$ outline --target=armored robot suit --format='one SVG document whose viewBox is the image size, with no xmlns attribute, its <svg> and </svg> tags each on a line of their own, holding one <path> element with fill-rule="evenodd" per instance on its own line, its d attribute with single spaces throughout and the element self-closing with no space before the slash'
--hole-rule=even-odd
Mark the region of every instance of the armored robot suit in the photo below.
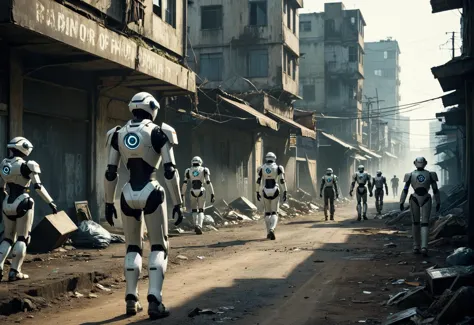
<svg viewBox="0 0 474 325">
<path fill-rule="evenodd" d="M 371 198 L 372 196 L 371 176 L 361 168 L 359 168 L 359 171 L 354 174 L 352 178 L 353 180 L 351 186 L 350 195 L 352 196 L 355 184 L 357 183 L 357 190 L 356 194 L 357 202 L 357 206 L 358 220 L 361 220 L 361 215 L 365 221 L 367 218 L 366 216 L 367 212 L 367 190 L 369 191 Z M 363 202 L 363 208 L 362 210 L 361 202 Z"/>
<path fill-rule="evenodd" d="M 391 180 L 392 189 L 393 195 L 393 197 L 396 197 L 398 194 L 399 178 L 395 177 L 397 176 L 395 174 L 394 176 Z"/>
<path fill-rule="evenodd" d="M 199 157 L 194 157 L 192 161 L 192 167 L 187 169 L 186 168 L 181 192 L 183 196 L 183 203 L 184 201 L 184 196 L 187 189 L 188 181 L 192 182 L 190 191 L 191 199 L 191 206 L 194 226 L 195 224 L 195 234 L 202 235 L 202 230 L 204 218 L 204 211 L 206 196 L 206 191 L 204 184 L 208 187 L 211 193 L 211 203 L 214 203 L 215 197 L 213 186 L 210 179 L 210 172 L 208 168 L 202 166 L 202 159 Z"/>
<path fill-rule="evenodd" d="M 323 197 L 324 201 L 324 208 L 325 220 L 328 220 L 328 207 L 330 210 L 330 220 L 334 220 L 335 207 L 334 204 L 334 199 L 339 197 L 338 188 L 338 181 L 337 176 L 332 173 L 332 169 L 328 169 L 328 173 L 322 177 L 321 182 L 320 193 L 320 197 Z"/>
<path fill-rule="evenodd" d="M 432 188 L 437 204 L 436 211 L 439 211 L 440 207 L 440 194 L 437 185 L 438 177 L 436 172 L 430 172 L 424 169 L 427 163 L 423 156 L 414 161 L 416 166 L 418 162 L 422 167 L 417 166 L 417 170 L 414 171 L 405 175 L 404 180 L 405 185 L 400 198 L 400 209 L 404 211 L 404 205 L 410 186 L 413 188 L 414 192 L 410 197 L 409 201 L 409 205 L 412 217 L 412 228 L 414 243 L 413 249 L 415 253 L 419 253 L 421 247 L 421 252 L 425 255 L 427 254 L 429 229 L 429 219 L 431 214 L 432 202 L 432 198 L 429 192 L 430 187 Z"/>
<path fill-rule="evenodd" d="M 286 186 L 284 168 L 275 163 L 276 157 L 273 153 L 268 153 L 266 157 L 266 163 L 258 168 L 258 173 L 257 184 L 260 188 L 257 192 L 257 200 L 260 201 L 261 197 L 260 193 L 263 193 L 263 201 L 265 213 L 265 221 L 267 233 L 267 239 L 275 240 L 275 230 L 278 220 L 278 214 L 280 198 L 279 199 L 280 191 L 279 182 L 283 189 L 283 201 L 286 201 L 287 185 Z"/>
<path fill-rule="evenodd" d="M 377 173 L 376 177 L 373 178 L 372 187 L 372 191 L 375 186 L 375 195 L 376 203 L 375 201 L 377 213 L 380 215 L 383 209 L 384 188 L 385 186 L 385 192 L 388 196 L 388 186 L 386 180 L 386 179 L 381 173 Z"/>
<path fill-rule="evenodd" d="M 164 277 L 167 267 L 169 250 L 168 233 L 168 221 L 166 199 L 164 190 L 156 179 L 155 173 L 162 160 L 164 169 L 165 182 L 174 205 L 173 212 L 173 219 L 177 213 L 178 218 L 177 225 L 182 221 L 182 199 L 179 186 L 179 176 L 174 157 L 173 146 L 178 144 L 176 132 L 172 127 L 164 123 L 159 127 L 150 120 L 156 117 L 159 104 L 153 96 L 147 93 L 138 93 L 131 100 L 129 108 L 136 119 L 131 120 L 123 127 L 116 127 L 109 131 L 107 135 L 108 163 L 105 181 L 106 220 L 113 226 L 113 215 L 116 219 L 116 211 L 113 205 L 118 177 L 117 171 L 121 160 L 126 166 L 130 173 L 129 181 L 123 187 L 120 200 L 120 205 L 126 240 L 127 250 L 125 258 L 124 269 L 126 281 L 126 314 L 133 315 L 142 309 L 138 299 L 138 281 L 142 266 L 142 213 L 146 222 L 151 249 L 148 262 L 149 286 L 147 299 L 149 303 L 148 314 L 153 319 L 165 317 L 169 314 L 162 302 L 162 290 Z"/>
<path fill-rule="evenodd" d="M 31 152 L 33 148 L 32 144 L 26 139 L 22 137 L 16 137 L 9 142 L 7 147 L 12 152 L 12 156 L 3 160 L 0 164 L 0 202 L 3 201 L 2 208 L 2 217 L 4 224 L 4 238 L 0 245 L 0 280 L 2 280 L 4 264 L 11 250 L 12 252 L 12 262 L 8 279 L 11 281 L 29 278 L 27 274 L 22 273 L 22 267 L 26 254 L 27 247 L 30 241 L 31 230 L 34 217 L 34 201 L 27 192 L 32 182 L 35 190 L 44 201 L 48 203 L 54 214 L 57 213 L 56 205 L 46 189 L 42 184 L 40 178 L 41 170 L 39 165 L 33 160 L 28 161 L 24 160 Z M 8 188 L 8 192 L 4 191 Z"/>
</svg>

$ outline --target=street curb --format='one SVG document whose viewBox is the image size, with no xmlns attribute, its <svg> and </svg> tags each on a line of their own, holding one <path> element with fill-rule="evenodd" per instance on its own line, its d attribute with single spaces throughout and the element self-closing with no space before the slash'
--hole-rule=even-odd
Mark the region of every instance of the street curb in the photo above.
<svg viewBox="0 0 474 325">
<path fill-rule="evenodd" d="M 88 272 L 69 274 L 62 278 L 49 281 L 48 283 L 36 286 L 32 288 L 29 286 L 25 286 L 25 292 L 20 288 L 10 293 L 9 297 L 7 297 L 0 302 L 0 315 L 8 316 L 17 313 L 22 312 L 26 309 L 28 310 L 35 309 L 25 304 L 25 299 L 28 299 L 33 302 L 38 301 L 42 302 L 43 307 L 48 305 L 47 301 L 57 298 L 66 293 L 81 290 L 91 290 L 96 283 L 111 276 L 110 274 L 95 271 L 93 272 Z"/>
</svg>

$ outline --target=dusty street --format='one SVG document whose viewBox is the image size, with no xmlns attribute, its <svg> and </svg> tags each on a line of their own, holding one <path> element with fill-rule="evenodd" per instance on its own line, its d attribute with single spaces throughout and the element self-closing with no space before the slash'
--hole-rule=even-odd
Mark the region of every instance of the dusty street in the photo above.
<svg viewBox="0 0 474 325">
<path fill-rule="evenodd" d="M 383 220 L 374 220 L 358 223 L 354 221 L 355 210 L 354 204 L 338 209 L 335 222 L 325 222 L 321 213 L 281 222 L 277 230 L 277 241 L 264 240 L 263 222 L 238 228 L 226 229 L 201 236 L 181 235 L 171 239 L 173 252 L 169 270 L 166 276 L 164 293 L 165 303 L 172 313 L 168 319 L 152 322 L 147 320 L 146 283 L 140 283 L 140 292 L 145 310 L 135 317 L 129 318 L 122 316 L 124 309 L 123 282 L 116 284 L 111 292 L 97 292 L 98 298 L 87 299 L 88 292 L 83 292 L 84 298 L 65 298 L 51 307 L 36 313 L 21 313 L 2 319 L 2 324 L 16 323 L 42 325 L 61 324 L 65 325 L 94 324 L 143 324 L 160 323 L 172 325 L 197 324 L 279 324 L 283 325 L 338 324 L 356 324 L 360 321 L 383 320 L 392 310 L 379 304 L 404 286 L 391 284 L 392 279 L 407 278 L 409 272 L 425 270 L 437 257 L 425 260 L 413 257 L 411 253 L 411 241 L 407 233 L 384 229 Z M 188 317 L 189 312 L 197 307 L 214 309 L 215 314 Z M 395 248 L 383 247 L 390 242 L 397 243 Z M 178 254 L 185 255 L 188 259 L 175 259 Z M 386 204 L 386 209 L 393 208 L 398 204 Z"/>
</svg>

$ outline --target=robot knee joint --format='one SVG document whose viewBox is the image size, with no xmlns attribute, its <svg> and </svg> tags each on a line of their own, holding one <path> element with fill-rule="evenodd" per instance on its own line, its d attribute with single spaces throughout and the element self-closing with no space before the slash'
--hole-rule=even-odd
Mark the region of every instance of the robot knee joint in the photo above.
<svg viewBox="0 0 474 325">
<path fill-rule="evenodd" d="M 34 202 L 32 198 L 27 198 L 21 202 L 18 206 L 16 210 L 17 214 L 17 218 L 20 218 L 24 216 L 27 212 L 33 208 L 34 204 Z"/>
<path fill-rule="evenodd" d="M 194 213 L 197 213 L 198 211 L 198 209 L 192 209 L 193 214 Z"/>
<path fill-rule="evenodd" d="M 27 247 L 29 243 L 29 237 L 21 236 L 19 236 L 17 240 L 19 242 L 24 242 Z"/>
<path fill-rule="evenodd" d="M 201 213 L 205 212 L 204 211 L 204 209 L 200 208 L 199 211 Z"/>
<path fill-rule="evenodd" d="M 12 250 L 12 255 L 13 257 L 18 255 L 19 256 L 25 255 L 27 246 L 25 241 L 17 241 L 13 247 Z"/>
<path fill-rule="evenodd" d="M 128 245 L 127 250 L 127 254 L 130 253 L 137 253 L 141 256 L 143 252 L 141 248 L 139 246 L 135 245 Z"/>
<path fill-rule="evenodd" d="M 144 214 L 150 214 L 156 211 L 160 205 L 164 202 L 165 197 L 164 188 L 160 187 L 156 189 L 149 195 L 144 210 Z"/>
<path fill-rule="evenodd" d="M 117 166 L 112 165 L 108 165 L 107 170 L 105 174 L 105 176 L 106 180 L 110 182 L 114 181 L 117 177 L 117 170 L 118 170 Z"/>
</svg>

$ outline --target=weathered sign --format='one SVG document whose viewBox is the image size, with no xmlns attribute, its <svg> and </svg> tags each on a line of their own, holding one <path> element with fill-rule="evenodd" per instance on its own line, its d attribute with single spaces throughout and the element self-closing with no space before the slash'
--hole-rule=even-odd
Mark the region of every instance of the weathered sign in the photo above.
<svg viewBox="0 0 474 325">
<path fill-rule="evenodd" d="M 139 47 L 136 43 L 128 38 L 110 30 L 100 25 L 96 22 L 80 15 L 62 5 L 50 0 L 14 0 L 12 14 L 15 24 L 34 31 L 89 53 L 139 71 L 160 80 L 167 82 L 180 88 L 195 92 L 195 77 L 194 73 L 179 65 L 143 47 Z"/>
</svg>

